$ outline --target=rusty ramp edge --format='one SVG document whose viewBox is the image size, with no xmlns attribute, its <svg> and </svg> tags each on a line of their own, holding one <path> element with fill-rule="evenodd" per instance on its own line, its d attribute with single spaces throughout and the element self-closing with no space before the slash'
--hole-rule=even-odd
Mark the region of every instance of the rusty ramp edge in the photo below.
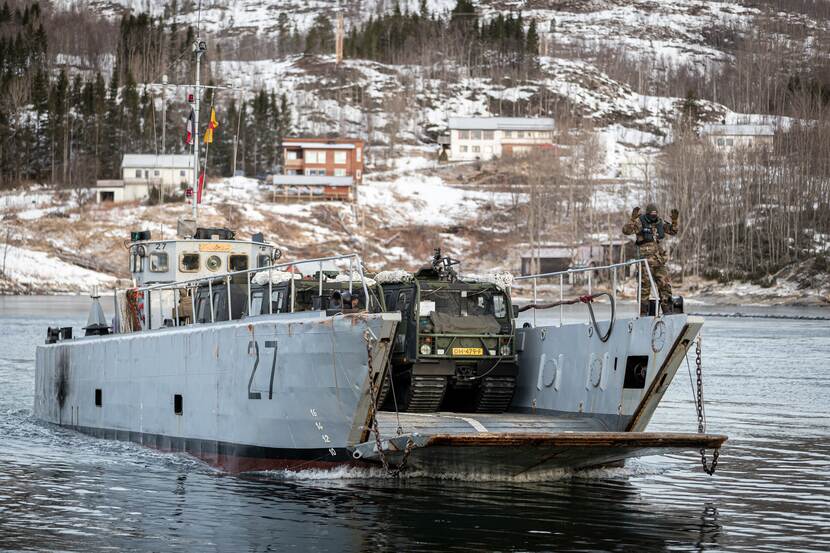
<svg viewBox="0 0 830 553">
<path fill-rule="evenodd" d="M 511 433 L 443 434 L 430 435 L 424 447 L 436 446 L 475 447 L 626 447 L 705 448 L 709 449 L 719 447 L 727 440 L 727 436 L 706 434 L 645 432 L 605 432 L 571 433 L 562 433 L 518 434 Z"/>
<path fill-rule="evenodd" d="M 410 450 L 406 467 L 421 471 L 515 476 L 546 472 L 552 469 L 581 469 L 615 464 L 630 458 L 720 448 L 727 439 L 725 435 L 652 432 L 565 432 L 530 434 L 503 433 L 441 434 L 430 435 L 409 434 L 381 440 L 382 453 L 391 467 L 401 463 L 408 446 Z M 350 448 L 354 458 L 375 463 L 381 462 L 376 442 L 371 440 Z"/>
</svg>

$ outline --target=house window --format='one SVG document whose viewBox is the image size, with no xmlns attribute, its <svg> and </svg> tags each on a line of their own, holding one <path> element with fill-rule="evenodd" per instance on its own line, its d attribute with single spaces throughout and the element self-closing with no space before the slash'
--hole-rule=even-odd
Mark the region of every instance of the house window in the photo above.
<svg viewBox="0 0 830 553">
<path fill-rule="evenodd" d="M 142 171 L 139 169 L 137 169 L 135 173 L 136 178 L 141 178 L 142 174 Z"/>
<path fill-rule="evenodd" d="M 472 147 L 472 152 L 475 153 L 480 153 L 480 146 L 476 145 L 475 145 L 473 146 Z"/>
<path fill-rule="evenodd" d="M 468 151 L 468 147 L 465 145 L 463 145 L 459 147 L 461 153 L 465 153 Z"/>
<path fill-rule="evenodd" d="M 334 169 L 334 176 L 341 177 L 347 176 L 347 174 L 346 169 L 341 168 L 338 168 Z"/>
<path fill-rule="evenodd" d="M 154 170 L 154 176 L 158 176 L 160 175 L 160 171 L 158 170 Z"/>
<path fill-rule="evenodd" d="M 185 272 L 197 272 L 199 269 L 200 262 L 198 253 L 183 253 L 180 257 L 180 271 Z"/>
<path fill-rule="evenodd" d="M 356 161 L 359 162 L 361 161 L 362 150 L 361 148 L 357 148 L 356 150 L 355 157 Z"/>
<path fill-rule="evenodd" d="M 486 140 L 493 140 L 494 136 L 494 131 L 490 130 L 488 130 L 483 132 L 483 138 Z"/>
<path fill-rule="evenodd" d="M 726 139 L 726 145 L 729 146 L 733 146 L 734 142 L 733 139 Z"/>
<path fill-rule="evenodd" d="M 326 163 L 326 152 L 322 151 L 310 150 L 305 153 L 305 159 L 306 163 L 317 163 L 321 164 Z"/>
<path fill-rule="evenodd" d="M 336 151 L 334 154 L 334 163 L 337 164 L 345 164 L 347 163 L 347 159 L 346 152 L 344 151 Z"/>
<path fill-rule="evenodd" d="M 186 171 L 184 170 L 180 170 L 180 175 L 181 177 L 185 177 L 186 175 Z"/>
<path fill-rule="evenodd" d="M 511 138 L 513 133 L 512 131 L 508 130 L 504 131 L 503 130 L 503 134 L 504 138 Z"/>
<path fill-rule="evenodd" d="M 475 130 L 470 132 L 470 135 L 471 139 L 476 140 L 481 140 L 482 136 L 482 132 L 479 130 Z"/>
<path fill-rule="evenodd" d="M 467 130 L 459 130 L 458 133 L 458 138 L 461 139 L 466 140 L 470 138 L 470 132 Z"/>
<path fill-rule="evenodd" d="M 166 252 L 151 252 L 149 257 L 150 261 L 150 271 L 158 273 L 168 271 L 168 256 Z"/>
<path fill-rule="evenodd" d="M 301 158 L 299 154 L 301 153 L 295 150 L 288 150 L 286 154 L 287 161 L 288 160 L 296 160 L 301 159 Z"/>
<path fill-rule="evenodd" d="M 720 146 L 724 146 L 724 139 L 720 138 L 718 138 L 717 141 L 717 145 Z"/>
<path fill-rule="evenodd" d="M 325 176 L 325 169 L 306 169 L 305 171 L 305 175 L 308 176 Z"/>
</svg>

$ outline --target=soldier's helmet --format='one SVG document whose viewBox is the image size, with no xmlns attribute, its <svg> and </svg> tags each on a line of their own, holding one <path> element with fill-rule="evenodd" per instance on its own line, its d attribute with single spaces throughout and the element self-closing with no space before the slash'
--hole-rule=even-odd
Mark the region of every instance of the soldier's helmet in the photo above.
<svg viewBox="0 0 830 553">
<path fill-rule="evenodd" d="M 650 214 L 653 212 L 658 212 L 658 209 L 655 203 L 648 203 L 646 207 L 646 214 Z"/>
</svg>

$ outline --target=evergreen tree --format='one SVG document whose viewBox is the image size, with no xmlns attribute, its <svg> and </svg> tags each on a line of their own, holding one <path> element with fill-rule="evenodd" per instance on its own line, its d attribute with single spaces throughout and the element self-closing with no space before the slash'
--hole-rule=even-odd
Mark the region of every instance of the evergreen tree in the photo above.
<svg viewBox="0 0 830 553">
<path fill-rule="evenodd" d="M 313 23 L 306 36 L 305 53 L 313 54 L 332 53 L 334 50 L 335 37 L 333 27 L 330 19 L 323 13 L 319 13 L 315 18 Z"/>
<path fill-rule="evenodd" d="M 536 22 L 535 19 L 531 21 L 527 34 L 526 38 L 525 47 L 526 52 L 532 56 L 538 55 L 539 49 L 539 36 L 537 30 Z"/>
</svg>

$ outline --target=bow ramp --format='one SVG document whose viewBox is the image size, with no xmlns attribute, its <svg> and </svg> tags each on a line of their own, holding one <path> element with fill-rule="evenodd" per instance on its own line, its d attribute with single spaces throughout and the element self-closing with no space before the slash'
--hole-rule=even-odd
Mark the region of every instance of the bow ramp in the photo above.
<svg viewBox="0 0 830 553">
<path fill-rule="evenodd" d="M 515 396 L 507 413 L 495 414 L 438 412 L 434 413 L 377 413 L 377 435 L 350 448 L 355 459 L 438 474 L 453 473 L 500 477 L 531 476 L 555 469 L 575 469 L 616 464 L 628 458 L 660 454 L 717 449 L 727 440 L 726 436 L 705 433 L 647 432 L 645 428 L 703 325 L 702 319 L 681 314 L 619 320 L 608 341 L 602 341 L 589 323 L 521 328 L 516 335 L 520 366 Z"/>
<path fill-rule="evenodd" d="M 720 447 L 727 437 L 719 435 L 654 432 L 607 432 L 595 420 L 525 414 L 494 415 L 490 414 L 464 415 L 452 413 L 419 414 L 407 413 L 399 415 L 401 426 L 407 430 L 407 434 L 395 435 L 398 421 L 394 413 L 381 413 L 378 419 L 381 434 L 392 438 L 382 440 L 383 453 L 379 454 L 375 441 L 366 442 L 353 449 L 355 458 L 378 462 L 383 454 L 390 465 L 399 466 L 406 456 L 407 469 L 430 474 L 464 474 L 499 477 L 535 476 L 556 469 L 579 469 L 614 464 L 629 458 Z"/>
</svg>

